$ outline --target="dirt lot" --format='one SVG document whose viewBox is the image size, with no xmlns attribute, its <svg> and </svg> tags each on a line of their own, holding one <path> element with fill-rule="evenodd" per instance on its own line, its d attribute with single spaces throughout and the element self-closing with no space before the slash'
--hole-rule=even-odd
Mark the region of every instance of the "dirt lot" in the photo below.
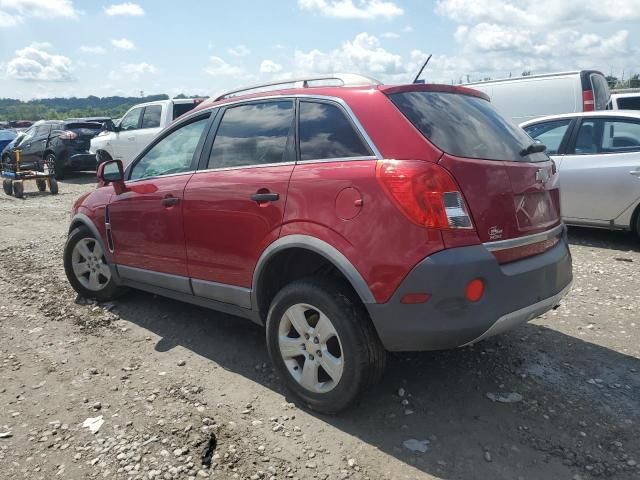
<svg viewBox="0 0 640 480">
<path fill-rule="evenodd" d="M 537 479 L 640 478 L 640 245 L 630 234 L 571 229 L 575 287 L 559 309 L 508 334 L 458 351 L 392 355 L 383 383 L 370 392 L 359 406 L 337 417 L 320 416 L 296 407 L 282 390 L 269 365 L 262 329 L 244 320 L 140 292 L 132 293 L 109 305 L 78 303 L 64 276 L 61 257 L 72 201 L 81 193 L 94 187 L 91 174 L 61 183 L 59 197 L 32 193 L 23 200 L 0 196 L 0 478 L 102 478 L 165 479 L 195 477 L 257 479 L 306 478 L 401 479 Z M 211 468 L 203 468 L 201 454 L 213 434 L 217 440 Z M 101 417 L 104 422 L 96 434 L 81 426 L 87 418 Z M 409 439 L 422 440 L 427 452 L 413 452 L 402 444 Z M 488 393 L 516 402 L 490 401 Z"/>
</svg>

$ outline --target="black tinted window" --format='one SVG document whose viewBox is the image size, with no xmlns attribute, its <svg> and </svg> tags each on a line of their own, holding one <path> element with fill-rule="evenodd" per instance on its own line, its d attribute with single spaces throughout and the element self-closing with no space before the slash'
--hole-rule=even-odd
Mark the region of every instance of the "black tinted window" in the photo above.
<svg viewBox="0 0 640 480">
<path fill-rule="evenodd" d="M 143 116 L 141 128 L 155 128 L 160 127 L 160 122 L 161 118 L 162 108 L 160 105 L 153 105 L 145 108 Z"/>
<path fill-rule="evenodd" d="M 313 102 L 300 102 L 300 124 L 299 128 L 300 146 L 300 154 L 301 160 L 324 159 L 369 156 L 373 153 L 367 148 L 348 119 L 339 107 L 325 103 Z"/>
<path fill-rule="evenodd" d="M 622 97 L 617 99 L 617 104 L 619 109 L 623 109 L 640 110 L 640 95 L 635 97 Z"/>
<path fill-rule="evenodd" d="M 407 92 L 389 95 L 392 101 L 426 138 L 443 151 L 453 155 L 470 158 L 510 161 L 543 161 L 549 159 L 545 153 L 534 153 L 523 157 L 519 153 L 531 143 L 531 139 L 524 131 L 497 112 L 489 102 L 477 97 L 454 93 L 432 92 Z"/>
<path fill-rule="evenodd" d="M 179 117 L 185 113 L 195 108 L 196 104 L 195 102 L 190 102 L 188 103 L 178 103 L 174 104 L 173 111 L 173 119 L 175 119 Z"/>
<path fill-rule="evenodd" d="M 289 158 L 288 152 L 291 148 L 293 125 L 294 113 L 292 101 L 277 101 L 279 102 L 258 103 L 233 107 L 226 110 L 217 131 L 207 168 L 220 168 L 277 163 L 285 161 Z"/>
</svg>

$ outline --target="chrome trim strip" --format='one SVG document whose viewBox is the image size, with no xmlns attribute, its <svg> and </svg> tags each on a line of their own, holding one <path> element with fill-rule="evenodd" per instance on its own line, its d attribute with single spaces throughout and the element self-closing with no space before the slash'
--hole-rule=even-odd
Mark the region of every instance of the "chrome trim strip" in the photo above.
<svg viewBox="0 0 640 480">
<path fill-rule="evenodd" d="M 230 167 L 224 167 L 204 169 L 195 171 L 195 174 L 218 171 L 228 171 L 241 169 L 260 168 L 293 165 L 295 165 L 296 161 L 291 161 L 287 162 L 281 162 L 265 164 L 246 165 Z"/>
<path fill-rule="evenodd" d="M 134 183 L 161 178 L 167 178 L 172 177 L 193 174 L 197 172 L 194 170 L 193 170 L 186 172 L 182 172 L 164 175 L 158 175 L 130 180 L 125 180 L 125 184 Z"/>
<path fill-rule="evenodd" d="M 358 161 L 371 160 L 375 160 L 378 158 L 375 156 L 359 156 L 357 157 L 348 157 L 330 158 L 320 159 L 302 160 L 297 162 L 297 164 L 308 164 L 316 163 L 339 162 Z"/>
<path fill-rule="evenodd" d="M 464 347 L 476 343 L 484 339 L 504 332 L 512 329 L 523 323 L 525 323 L 545 313 L 557 305 L 558 305 L 561 299 L 568 294 L 573 284 L 573 279 L 567 286 L 558 293 L 541 301 L 510 313 L 508 313 L 499 318 L 493 325 L 477 338 L 467 343 L 459 346 Z"/>
<path fill-rule="evenodd" d="M 531 235 L 510 239 L 492 242 L 482 243 L 487 249 L 492 252 L 524 246 L 544 241 L 560 235 L 563 231 L 565 227 L 564 223 L 562 223 L 550 230 Z"/>
</svg>

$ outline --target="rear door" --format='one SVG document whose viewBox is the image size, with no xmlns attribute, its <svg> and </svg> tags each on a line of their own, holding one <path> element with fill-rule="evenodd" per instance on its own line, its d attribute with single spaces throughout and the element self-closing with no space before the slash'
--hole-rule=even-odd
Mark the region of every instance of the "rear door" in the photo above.
<svg viewBox="0 0 640 480">
<path fill-rule="evenodd" d="M 565 155 L 560 166 L 560 174 L 562 189 L 563 216 L 570 220 L 606 223 L 615 219 L 630 206 L 636 203 L 640 197 L 640 120 L 609 117 L 594 118 L 586 117 L 581 119 L 576 135 L 572 139 L 569 154 Z"/>
<path fill-rule="evenodd" d="M 142 115 L 140 127 L 134 134 L 136 138 L 135 143 L 135 147 L 132 147 L 132 158 L 134 157 L 151 142 L 162 129 L 162 124 L 163 108 L 168 108 L 161 105 L 149 105 L 144 108 Z"/>
<path fill-rule="evenodd" d="M 126 172 L 126 191 L 112 197 L 108 211 L 113 241 L 113 255 L 122 277 L 189 293 L 183 223 L 183 197 L 184 189 L 195 168 L 204 140 L 204 135 L 210 116 L 206 114 L 180 124 L 165 134 L 140 156 Z M 176 278 L 165 274 L 183 277 Z"/>
<path fill-rule="evenodd" d="M 229 106 L 218 114 L 219 119 L 208 143 L 212 143 L 201 159 L 201 169 L 192 177 L 185 191 L 184 212 L 184 225 L 190 276 L 195 294 L 216 300 L 248 307 L 249 297 L 248 293 L 257 261 L 264 248 L 278 237 L 283 218 L 289 181 L 295 164 L 294 131 L 294 102 L 290 99 L 276 99 Z"/>
<path fill-rule="evenodd" d="M 527 149 L 533 142 L 524 131 L 497 112 L 489 102 L 476 96 L 459 93 L 423 90 L 392 93 L 390 98 L 403 113 L 423 134 L 430 141 L 445 152 L 439 163 L 453 174 L 464 195 L 480 240 L 486 242 L 520 237 L 551 229 L 560 224 L 560 209 L 557 177 L 553 171 L 553 163 L 545 153 L 528 153 Z"/>
</svg>

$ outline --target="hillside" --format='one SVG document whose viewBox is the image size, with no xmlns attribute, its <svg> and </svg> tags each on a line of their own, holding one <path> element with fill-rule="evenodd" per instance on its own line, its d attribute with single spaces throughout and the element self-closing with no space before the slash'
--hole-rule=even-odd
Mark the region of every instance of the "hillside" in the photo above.
<svg viewBox="0 0 640 480">
<path fill-rule="evenodd" d="M 140 103 L 168 99 L 169 95 L 163 94 L 140 97 L 123 97 L 119 96 L 105 97 L 90 96 L 85 98 L 47 98 L 27 101 L 5 98 L 0 98 L 0 121 L 17 120 L 63 119 L 71 117 L 106 116 L 114 118 L 119 118 L 132 106 Z M 183 94 L 175 98 L 186 98 Z"/>
</svg>

